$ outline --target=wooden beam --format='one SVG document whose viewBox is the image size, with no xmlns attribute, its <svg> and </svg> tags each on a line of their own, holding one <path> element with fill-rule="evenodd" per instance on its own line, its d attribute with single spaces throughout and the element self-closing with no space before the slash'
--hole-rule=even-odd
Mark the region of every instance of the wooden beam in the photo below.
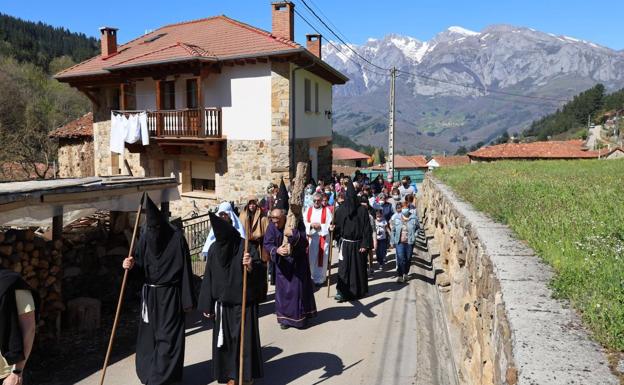
<svg viewBox="0 0 624 385">
<path fill-rule="evenodd" d="M 52 237 L 53 241 L 61 240 L 62 236 L 63 226 L 63 206 L 54 207 L 55 215 L 52 220 Z"/>
<path fill-rule="evenodd" d="M 90 90 L 86 88 L 81 87 L 77 87 L 77 89 L 88 97 L 90 101 L 95 105 L 93 106 L 99 107 L 100 105 L 99 101 L 96 95 L 93 94 L 93 91 Z"/>
<path fill-rule="evenodd" d="M 120 85 L 120 110 L 126 110 L 127 108 L 126 91 L 126 87 L 127 87 L 126 83 L 122 82 Z"/>
<path fill-rule="evenodd" d="M 258 63 L 259 62 L 266 63 L 268 62 L 268 58 L 264 57 L 260 57 L 262 58 L 257 58 Z"/>
</svg>

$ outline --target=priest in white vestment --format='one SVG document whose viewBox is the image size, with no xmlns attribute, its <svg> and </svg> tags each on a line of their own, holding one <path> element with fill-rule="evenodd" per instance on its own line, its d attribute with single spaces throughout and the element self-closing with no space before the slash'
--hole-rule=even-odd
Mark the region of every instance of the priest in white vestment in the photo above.
<svg viewBox="0 0 624 385">
<path fill-rule="evenodd" d="M 309 243 L 309 260 L 312 279 L 316 285 L 322 285 L 325 281 L 327 272 L 328 258 L 330 245 L 329 244 L 329 233 L 332 222 L 332 214 L 329 208 L 322 206 L 322 197 L 320 193 L 315 193 L 312 198 L 312 205 L 304 210 L 303 216 Z"/>
</svg>

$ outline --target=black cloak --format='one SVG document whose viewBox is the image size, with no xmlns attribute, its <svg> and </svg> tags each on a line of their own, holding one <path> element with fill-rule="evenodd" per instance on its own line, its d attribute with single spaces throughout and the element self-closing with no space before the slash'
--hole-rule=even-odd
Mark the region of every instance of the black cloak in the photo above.
<svg viewBox="0 0 624 385">
<path fill-rule="evenodd" d="M 337 290 L 345 299 L 355 299 L 363 297 L 368 291 L 367 252 L 361 253 L 359 248 L 372 249 L 372 228 L 368 211 L 366 207 L 362 206 L 351 181 L 348 180 L 344 203 L 339 206 L 336 210 L 334 222 L 335 224 L 334 237 L 338 240 L 339 252 L 342 256 L 339 260 Z"/>
<path fill-rule="evenodd" d="M 209 247 L 204 276 L 199 297 L 198 309 L 207 314 L 214 314 L 215 320 L 212 349 L 213 371 L 214 378 L 220 383 L 226 383 L 231 379 L 238 380 L 240 337 L 240 323 L 242 311 L 243 267 L 242 262 L 244 250 L 244 241 L 237 230 L 228 222 L 210 212 L 210 220 L 216 241 Z M 263 371 L 258 319 L 259 315 L 258 304 L 263 298 L 266 275 L 257 247 L 250 247 L 248 251 L 252 259 L 252 269 L 247 274 L 244 359 L 243 377 L 245 381 L 263 377 Z"/>
<path fill-rule="evenodd" d="M 170 384 L 182 380 L 185 342 L 185 311 L 194 308 L 196 304 L 196 296 L 193 289 L 193 277 L 189 249 L 182 230 L 170 224 L 167 219 L 148 196 L 146 204 L 146 223 L 143 229 L 135 251 L 136 264 L 143 272 L 145 280 L 142 290 L 142 309 L 137 341 L 136 368 L 138 376 L 142 383 L 150 385 Z"/>
</svg>

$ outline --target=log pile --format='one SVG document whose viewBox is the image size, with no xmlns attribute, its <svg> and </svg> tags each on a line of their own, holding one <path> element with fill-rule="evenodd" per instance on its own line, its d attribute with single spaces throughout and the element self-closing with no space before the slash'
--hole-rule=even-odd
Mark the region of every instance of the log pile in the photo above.
<svg viewBox="0 0 624 385">
<path fill-rule="evenodd" d="M 63 275 L 62 254 L 63 242 L 59 240 L 55 241 L 49 241 L 36 234 L 32 229 L 9 229 L 0 231 L 0 263 L 3 267 L 19 273 L 30 286 L 38 291 L 41 298 L 41 319 L 43 324 L 49 324 L 52 328 L 57 317 L 65 308 L 62 298 L 62 281 Z"/>
</svg>

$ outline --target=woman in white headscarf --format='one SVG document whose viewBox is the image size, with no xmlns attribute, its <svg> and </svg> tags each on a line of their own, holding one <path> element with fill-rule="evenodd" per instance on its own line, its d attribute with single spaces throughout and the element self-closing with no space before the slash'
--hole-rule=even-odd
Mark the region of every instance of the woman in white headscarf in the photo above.
<svg viewBox="0 0 624 385">
<path fill-rule="evenodd" d="M 231 204 L 228 202 L 224 202 L 219 205 L 217 213 L 218 216 L 225 220 L 230 222 L 235 229 L 239 232 L 241 238 L 246 239 L 246 233 L 241 221 L 240 220 L 233 210 Z M 216 239 L 212 228 L 209 233 L 203 248 L 201 254 L 204 258 L 207 257 L 210 246 L 214 243 Z"/>
</svg>

